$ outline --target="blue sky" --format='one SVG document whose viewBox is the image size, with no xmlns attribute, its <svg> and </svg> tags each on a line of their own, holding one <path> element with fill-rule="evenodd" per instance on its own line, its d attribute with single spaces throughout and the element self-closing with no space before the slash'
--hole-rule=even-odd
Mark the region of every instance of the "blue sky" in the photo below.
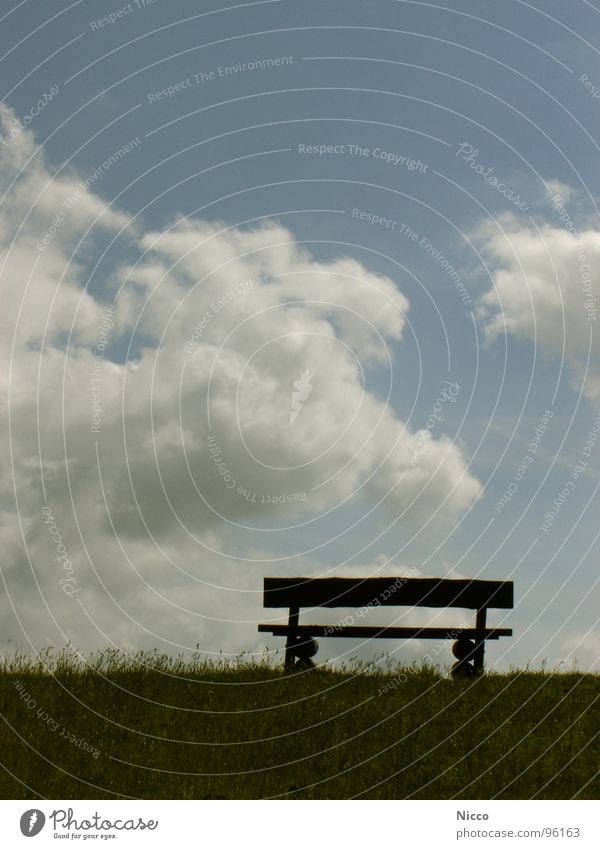
<svg viewBox="0 0 600 849">
<path fill-rule="evenodd" d="M 48 304 L 43 295 L 24 300 L 7 333 L 28 320 L 32 327 L 21 349 L 6 350 L 12 380 L 57 382 L 46 403 L 64 401 L 55 431 L 24 437 L 11 457 L 23 469 L 34 469 L 42 447 L 55 476 L 49 493 L 37 472 L 19 473 L 5 493 L 9 604 L 2 639 L 36 647 L 69 638 L 80 646 L 153 644 L 192 649 L 198 617 L 203 651 L 262 649 L 254 624 L 261 614 L 254 595 L 264 574 L 374 569 L 515 579 L 517 608 L 509 617 L 516 636 L 490 651 L 500 667 L 533 663 L 598 665 L 597 514 L 600 448 L 593 449 L 549 530 L 539 528 L 579 462 L 600 410 L 598 347 L 593 309 L 600 253 L 597 158 L 600 123 L 600 14 L 590 3 L 523 3 L 321 2 L 261 2 L 220 10 L 217 2 L 91 3 L 84 0 L 45 11 L 27 1 L 6 12 L 0 35 L 5 131 L 14 118 L 22 120 L 53 85 L 59 92 L 0 153 L 8 161 L 2 237 L 5 284 L 16 304 L 21 299 L 31 245 L 10 265 L 28 226 L 42 239 L 69 187 L 101 167 L 87 210 L 71 212 L 36 267 L 48 292 L 60 277 L 68 301 Z M 119 290 L 118 316 L 104 363 L 105 408 L 122 397 L 134 442 L 152 408 L 143 373 L 155 359 L 161 427 L 182 429 L 196 447 L 201 495 L 215 494 L 204 439 L 205 378 L 168 357 L 177 333 L 181 347 L 202 315 L 202 276 L 189 301 L 181 294 L 195 284 L 183 250 L 222 227 L 232 228 L 240 252 L 262 249 L 248 233 L 270 221 L 267 241 L 285 232 L 300 253 L 266 262 L 289 286 L 280 296 L 302 299 L 302 289 L 339 305 L 326 316 L 313 306 L 297 318 L 288 304 L 283 333 L 307 333 L 296 359 L 274 346 L 279 322 L 257 332 L 264 350 L 229 340 L 224 349 L 249 364 L 227 398 L 249 423 L 246 450 L 269 450 L 288 467 L 298 458 L 317 469 L 310 446 L 322 449 L 335 475 L 342 460 L 350 464 L 330 493 L 280 511 L 218 501 L 223 519 L 198 519 L 178 459 L 167 459 L 172 489 L 184 505 L 179 517 L 196 538 L 183 541 L 164 522 L 161 488 L 148 470 L 155 457 L 142 455 L 131 480 L 143 494 L 134 511 L 128 485 L 114 471 L 101 500 L 114 507 L 115 523 L 90 508 L 82 525 L 71 497 L 69 463 L 96 461 L 96 448 L 118 467 L 124 440 L 106 412 L 101 435 L 90 434 L 85 356 L 92 357 L 102 309 Z M 395 457 L 397 492 L 376 503 L 388 484 L 351 494 L 385 458 L 386 439 L 420 433 L 447 380 L 461 387 L 431 432 L 445 464 L 443 482 L 413 510 L 411 463 Z M 262 395 L 270 380 L 290 385 L 311 362 L 315 367 L 314 419 L 308 398 L 301 413 L 302 445 L 292 446 Z M 38 510 L 49 497 L 81 587 L 76 610 L 45 569 L 49 543 Z M 360 408 L 353 426 L 369 432 L 380 405 L 391 417 L 376 453 L 344 435 L 345 401 L 357 387 L 350 351 L 360 364 L 371 413 Z M 341 273 L 344 256 L 366 271 L 359 295 L 333 294 L 323 268 Z M 368 287 L 386 279 L 409 305 L 395 323 Z M 495 507 L 512 482 L 547 409 L 552 414 L 517 490 L 499 512 Z M 33 409 L 18 391 L 9 402 L 16 444 Z M 279 492 L 321 483 L 290 470 L 279 473 Z M 378 354 L 363 335 L 358 312 L 385 338 Z M 226 243 L 199 261 L 206 274 L 235 248 Z M 229 307 L 211 326 L 211 347 L 227 337 Z M 104 574 L 98 554 L 110 543 L 121 560 Z M 331 356 L 309 334 L 332 333 L 339 345 Z M 47 317 L 59 310 L 64 323 L 43 343 Z M 567 232 L 554 199 L 559 194 L 574 224 L 574 234 Z M 169 384 L 190 387 L 197 380 L 181 410 Z M 165 245 L 151 262 L 143 253 L 160 233 Z M 81 498 L 98 507 L 101 489 L 85 490 L 82 471 Z M 379 648 L 324 646 L 324 656 Z M 134 139 L 136 146 L 104 170 L 102 164 Z M 193 616 L 184 624 L 178 607 L 193 597 Z M 237 477 L 257 486 L 253 464 L 244 467 Z M 247 623 L 228 630 L 224 623 L 233 593 L 232 618 Z M 85 291 L 90 301 L 79 313 L 72 294 Z M 237 300 L 236 322 L 254 314 Z M 160 285 L 146 310 L 147 281 Z M 49 372 L 55 359 L 73 380 Z M 401 156 L 421 161 L 423 167 L 410 171 Z M 221 434 L 233 457 L 235 433 Z M 422 647 L 406 646 L 402 656 L 418 657 Z M 225 273 L 210 294 L 229 289 Z M 255 371 L 262 389 L 243 383 Z M 328 435 L 346 447 L 337 456 Z M 584 263 L 592 282 L 583 290 Z M 95 217 L 108 204 L 104 225 Z M 343 325 L 350 308 L 357 322 Z M 90 625 L 89 610 L 102 611 Z"/>
</svg>

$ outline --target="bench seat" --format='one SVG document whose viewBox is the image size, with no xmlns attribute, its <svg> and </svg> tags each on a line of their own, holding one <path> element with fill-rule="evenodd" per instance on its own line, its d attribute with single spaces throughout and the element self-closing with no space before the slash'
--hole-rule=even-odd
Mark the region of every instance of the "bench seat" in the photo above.
<svg viewBox="0 0 600 849">
<path fill-rule="evenodd" d="M 513 629 L 499 628 L 488 628 L 484 629 L 470 628 L 452 628 L 409 626 L 405 627 L 373 626 L 300 625 L 294 626 L 274 624 L 261 624 L 257 627 L 259 632 L 270 633 L 276 636 L 287 636 L 291 634 L 307 637 L 337 637 L 409 639 L 415 638 L 432 639 L 455 639 L 459 636 L 469 639 L 483 640 L 496 639 L 513 636 Z"/>
</svg>

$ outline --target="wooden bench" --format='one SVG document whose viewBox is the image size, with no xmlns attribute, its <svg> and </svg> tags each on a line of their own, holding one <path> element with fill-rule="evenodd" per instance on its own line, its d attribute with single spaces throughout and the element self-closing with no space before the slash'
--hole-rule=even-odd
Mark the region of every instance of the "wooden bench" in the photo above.
<svg viewBox="0 0 600 849">
<path fill-rule="evenodd" d="M 264 608 L 289 608 L 288 624 L 258 624 L 258 631 L 286 637 L 285 656 L 285 669 L 314 666 L 311 659 L 319 648 L 314 637 L 334 637 L 406 639 L 410 638 L 446 640 L 455 640 L 452 650 L 458 661 L 453 668 L 453 675 L 477 675 L 484 671 L 485 641 L 512 635 L 512 629 L 487 627 L 486 619 L 488 608 L 513 609 L 513 581 L 503 581 L 392 577 L 364 578 L 300 578 L 266 577 L 264 581 Z M 350 616 L 331 625 L 299 624 L 300 609 L 309 607 L 346 608 L 362 608 L 357 615 L 360 619 L 371 609 L 381 606 L 427 607 L 431 608 L 452 607 L 476 610 L 475 628 L 441 627 L 392 627 L 347 624 L 347 620 L 354 622 L 356 617 Z"/>
</svg>

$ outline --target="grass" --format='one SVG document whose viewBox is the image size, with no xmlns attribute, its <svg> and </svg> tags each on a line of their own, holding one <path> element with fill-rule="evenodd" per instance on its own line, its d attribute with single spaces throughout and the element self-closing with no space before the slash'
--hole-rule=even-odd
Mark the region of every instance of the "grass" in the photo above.
<svg viewBox="0 0 600 849">
<path fill-rule="evenodd" d="M 17 656 L 0 664 L 0 794 L 1 798 L 252 798 L 375 798 L 462 799 L 597 798 L 600 790 L 598 775 L 598 675 L 519 671 L 472 680 L 453 680 L 432 667 L 388 668 L 356 662 L 342 669 L 325 667 L 289 675 L 265 662 L 184 660 L 154 653 L 123 654 L 110 651 L 84 659 L 71 652 L 36 657 Z"/>
</svg>

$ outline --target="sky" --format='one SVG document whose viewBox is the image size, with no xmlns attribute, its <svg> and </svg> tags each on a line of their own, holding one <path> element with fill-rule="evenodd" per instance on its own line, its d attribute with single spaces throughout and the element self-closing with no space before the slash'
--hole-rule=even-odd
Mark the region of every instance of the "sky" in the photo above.
<svg viewBox="0 0 600 849">
<path fill-rule="evenodd" d="M 600 11 L 588 1 L 525 3 L 270 0 L 234 5 L 158 0 L 55 3 L 49 8 L 27 1 L 3 5 L 0 17 L 0 257 L 2 378 L 0 651 L 37 651 L 70 643 L 78 650 L 155 648 L 169 653 L 270 655 L 283 641 L 257 633 L 257 623 L 278 618 L 262 608 L 262 579 L 266 575 L 319 576 L 414 575 L 515 581 L 515 610 L 490 612 L 489 622 L 514 629 L 514 636 L 489 645 L 490 666 L 598 670 L 598 512 L 600 477 L 599 259 Z M 386 650 L 396 660 L 451 663 L 450 648 L 425 642 L 330 640 L 322 640 L 319 658 L 373 658 Z M 470 612 L 389 608 L 372 612 L 374 623 L 469 625 Z M 301 621 L 329 622 L 333 611 L 304 612 Z"/>
</svg>

